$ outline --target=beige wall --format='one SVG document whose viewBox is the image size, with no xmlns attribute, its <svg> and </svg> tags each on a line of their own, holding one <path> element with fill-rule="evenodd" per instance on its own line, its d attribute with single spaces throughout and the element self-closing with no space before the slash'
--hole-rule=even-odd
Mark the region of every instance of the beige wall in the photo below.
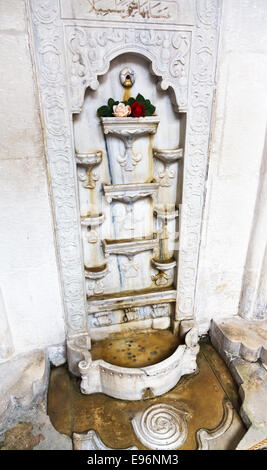
<svg viewBox="0 0 267 470">
<path fill-rule="evenodd" d="M 197 317 L 208 325 L 210 318 L 237 315 L 243 275 L 256 200 L 264 143 L 267 118 L 267 27 L 267 0 L 223 0 L 220 43 L 217 70 L 217 84 L 215 104 L 214 108 L 210 157 L 200 259 L 199 266 L 197 309 Z"/>
<path fill-rule="evenodd" d="M 25 4 L 24 0 L 0 0 L 0 62 L 1 66 L 0 83 L 0 140 L 1 144 L 0 173 L 0 210 L 1 216 L 0 239 L 0 286 L 3 298 L 3 306 L 0 318 L 5 325 L 4 315 L 8 317 L 9 328 L 16 353 L 34 348 L 62 342 L 65 337 L 62 306 L 54 243 L 53 226 L 47 181 L 46 167 L 37 93 L 29 47 L 29 39 L 27 29 Z"/>
</svg>

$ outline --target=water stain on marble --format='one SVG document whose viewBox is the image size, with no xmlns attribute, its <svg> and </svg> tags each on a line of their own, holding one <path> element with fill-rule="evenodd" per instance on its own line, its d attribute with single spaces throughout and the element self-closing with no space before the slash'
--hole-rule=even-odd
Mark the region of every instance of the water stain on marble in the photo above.
<svg viewBox="0 0 267 470">
<path fill-rule="evenodd" d="M 173 335 L 170 330 L 163 330 L 163 331 L 133 332 L 132 333 L 127 332 L 127 337 L 122 336 L 121 333 L 114 337 L 110 342 L 110 338 L 92 343 L 92 349 L 91 351 L 93 360 L 102 359 L 114 365 L 125 367 L 135 367 L 137 368 L 158 363 L 172 355 L 179 345 L 181 341 L 177 335 Z"/>
</svg>

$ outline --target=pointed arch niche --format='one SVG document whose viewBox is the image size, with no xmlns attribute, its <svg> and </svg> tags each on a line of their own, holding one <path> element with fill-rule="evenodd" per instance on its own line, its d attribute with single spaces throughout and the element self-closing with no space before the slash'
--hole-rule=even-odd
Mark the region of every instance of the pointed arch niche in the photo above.
<svg viewBox="0 0 267 470">
<path fill-rule="evenodd" d="M 56 232 L 59 265 L 65 309 L 69 367 L 72 372 L 82 376 L 82 392 L 102 391 L 116 397 L 130 399 L 133 379 L 136 383 L 136 398 L 141 397 L 144 388 L 150 388 L 158 395 L 167 391 L 164 384 L 171 388 L 181 376 L 194 370 L 197 351 L 197 326 L 194 321 L 196 284 L 205 182 L 207 167 L 211 116 L 217 49 L 218 23 L 220 0 L 172 1 L 168 0 L 157 2 L 156 11 L 152 3 L 145 15 L 140 2 L 134 17 L 132 11 L 124 8 L 125 2 L 114 2 L 114 9 L 106 1 L 99 11 L 94 1 L 89 10 L 87 0 L 77 3 L 71 0 L 28 0 L 32 49 L 34 56 L 42 110 Z M 110 259 L 114 264 L 110 281 L 121 301 L 128 322 L 138 315 L 133 308 L 151 306 L 151 318 L 161 317 L 159 310 L 171 304 L 174 331 L 183 322 L 183 330 L 187 331 L 186 344 L 178 347 L 173 356 L 158 364 L 156 370 L 125 372 L 102 361 L 92 361 L 90 353 L 90 330 L 113 325 L 115 308 L 109 285 L 105 286 L 102 279 L 110 275 Z M 150 122 L 146 128 L 154 137 L 141 136 L 136 139 L 130 160 L 125 162 L 121 130 L 112 122 L 99 123 L 94 111 L 111 96 L 119 100 L 123 93 L 117 73 L 124 63 L 136 70 L 136 83 L 134 88 L 155 103 L 160 123 Z M 182 153 L 173 155 L 171 150 L 182 148 L 183 162 L 179 171 L 183 176 L 183 185 L 179 182 L 173 213 L 182 201 L 179 213 L 179 257 L 174 257 L 171 277 L 166 276 L 166 270 L 158 253 L 158 240 L 154 238 L 155 216 L 160 219 L 161 212 L 156 193 L 175 178 L 168 165 L 172 158 L 179 160 Z M 147 223 L 140 227 L 139 237 L 126 236 L 127 231 L 138 230 L 138 212 L 151 210 L 152 200 L 156 205 L 153 218 L 146 217 Z M 134 203 L 136 188 L 131 191 L 115 186 L 130 183 L 129 178 L 134 184 L 141 183 L 137 192 L 140 197 Z M 135 297 L 129 294 L 139 282 L 147 291 Z M 145 149 L 155 164 L 153 170 L 140 155 Z M 124 209 L 139 204 L 137 213 Z M 146 182 L 138 178 L 144 171 L 148 171 Z M 140 266 L 139 257 L 146 268 L 136 276 Z M 146 255 L 157 252 L 151 263 Z M 122 234 L 126 243 L 116 242 Z M 118 232 L 118 224 L 113 223 L 116 218 L 122 225 Z M 148 60 L 154 76 L 148 71 Z M 159 83 L 160 91 L 155 87 Z"/>
</svg>

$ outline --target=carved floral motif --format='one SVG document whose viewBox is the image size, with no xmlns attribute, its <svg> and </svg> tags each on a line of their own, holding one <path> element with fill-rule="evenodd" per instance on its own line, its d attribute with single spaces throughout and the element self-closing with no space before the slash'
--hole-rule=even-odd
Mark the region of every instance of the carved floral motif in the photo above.
<svg viewBox="0 0 267 470">
<path fill-rule="evenodd" d="M 141 53 L 151 61 L 154 73 L 162 78 L 161 86 L 165 91 L 170 85 L 174 89 L 177 103 L 181 111 L 187 111 L 187 100 L 189 65 L 191 40 L 191 31 L 170 31 L 166 32 L 159 30 L 150 29 L 110 28 L 96 27 L 66 26 L 66 30 L 68 46 L 68 66 L 70 73 L 70 80 L 73 112 L 80 112 L 83 102 L 85 89 L 89 87 L 96 91 L 98 84 L 97 77 L 108 71 L 110 60 L 116 55 L 131 51 Z"/>
<path fill-rule="evenodd" d="M 79 231 L 79 216 L 77 208 L 76 196 L 75 177 L 73 170 L 72 132 L 69 118 L 64 63 L 63 29 L 59 21 L 60 14 L 58 0 L 30 0 L 30 10 L 32 21 L 32 30 L 35 48 L 38 76 L 46 137 L 49 170 L 51 177 L 51 183 L 60 265 L 69 338 L 76 333 L 87 335 L 87 325 L 85 311 L 85 294 L 83 284 L 83 273 Z"/>
<path fill-rule="evenodd" d="M 183 203 L 181 212 L 180 239 L 179 266 L 177 291 L 177 308 L 176 319 L 193 318 L 195 305 L 194 305 L 199 247 L 200 241 L 201 223 L 205 190 L 205 178 L 208 160 L 210 120 L 211 116 L 213 92 L 215 85 L 215 67 L 217 48 L 219 0 L 196 0 L 196 15 L 195 38 L 192 51 L 192 76 L 190 88 L 190 96 L 187 120 L 187 126 L 184 161 Z"/>
</svg>

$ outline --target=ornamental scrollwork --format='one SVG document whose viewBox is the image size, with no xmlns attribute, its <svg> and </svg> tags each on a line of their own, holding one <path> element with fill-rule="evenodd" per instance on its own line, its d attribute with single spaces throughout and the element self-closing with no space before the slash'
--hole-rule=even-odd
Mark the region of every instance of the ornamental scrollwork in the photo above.
<svg viewBox="0 0 267 470">
<path fill-rule="evenodd" d="M 187 99 L 191 36 L 191 31 L 164 31 L 144 28 L 130 30 L 125 28 L 107 28 L 99 27 L 71 26 L 66 26 L 68 68 L 70 73 L 70 86 L 73 112 L 80 112 L 83 104 L 85 88 L 89 87 L 95 91 L 98 86 L 98 76 L 107 72 L 111 59 L 125 52 L 136 52 L 141 53 L 151 61 L 154 73 L 162 78 L 162 88 L 166 89 L 170 86 L 174 89 L 177 103 L 179 110 L 185 112 L 187 108 Z"/>
</svg>

